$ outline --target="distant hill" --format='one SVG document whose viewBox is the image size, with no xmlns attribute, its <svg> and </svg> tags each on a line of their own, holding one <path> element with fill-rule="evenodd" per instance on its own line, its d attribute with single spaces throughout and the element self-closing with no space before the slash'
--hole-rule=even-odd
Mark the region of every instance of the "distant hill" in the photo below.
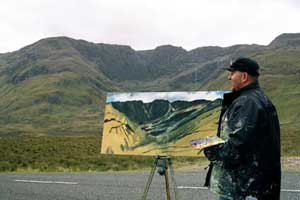
<svg viewBox="0 0 300 200">
<path fill-rule="evenodd" d="M 298 101 L 300 94 L 300 33 L 286 33 L 276 37 L 268 46 L 256 45 L 236 45 L 224 48 L 215 46 L 201 47 L 188 51 L 180 47 L 169 45 L 160 46 L 152 50 L 137 51 L 128 46 L 120 45 L 98 44 L 66 37 L 58 37 L 42 39 L 17 51 L 0 55 L 0 137 L 23 135 L 94 135 L 102 132 L 105 97 L 106 92 L 129 91 L 175 91 L 218 90 L 229 89 L 229 85 L 226 79 L 227 73 L 222 70 L 223 66 L 228 66 L 229 61 L 241 56 L 250 57 L 258 61 L 262 69 L 261 84 L 277 107 L 282 125 L 283 151 L 291 152 L 293 147 L 300 142 L 300 117 L 300 107 Z"/>
<path fill-rule="evenodd" d="M 299 48 L 300 46 L 300 34 L 296 33 L 292 34 L 290 33 L 288 34 L 282 34 L 277 37 L 271 42 L 269 46 L 273 48 Z"/>
</svg>

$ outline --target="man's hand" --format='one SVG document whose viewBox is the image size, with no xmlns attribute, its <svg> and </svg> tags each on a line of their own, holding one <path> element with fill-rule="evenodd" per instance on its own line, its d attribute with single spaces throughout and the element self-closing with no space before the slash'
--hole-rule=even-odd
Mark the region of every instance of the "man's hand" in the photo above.
<svg viewBox="0 0 300 200">
<path fill-rule="evenodd" d="M 204 154 L 208 159 L 210 161 L 214 161 L 218 159 L 218 157 L 219 145 L 214 145 L 216 146 L 212 146 L 210 147 L 204 148 Z"/>
</svg>

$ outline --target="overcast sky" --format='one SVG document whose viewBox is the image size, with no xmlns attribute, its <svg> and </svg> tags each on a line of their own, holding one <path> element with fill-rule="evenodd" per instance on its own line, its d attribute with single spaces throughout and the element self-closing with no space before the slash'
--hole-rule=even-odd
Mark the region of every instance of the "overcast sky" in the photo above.
<svg viewBox="0 0 300 200">
<path fill-rule="evenodd" d="M 249 1 L 237 0 L 1 0 L 0 7 L 0 53 L 17 50 L 38 40 L 43 38 L 57 36 L 66 36 L 77 39 L 83 39 L 91 42 L 130 45 L 134 50 L 153 49 L 158 46 L 168 44 L 182 47 L 187 50 L 205 46 L 230 46 L 236 44 L 256 44 L 267 45 L 277 36 L 282 33 L 293 33 L 300 32 L 299 20 L 300 16 L 300 0 L 253 0 Z"/>
</svg>

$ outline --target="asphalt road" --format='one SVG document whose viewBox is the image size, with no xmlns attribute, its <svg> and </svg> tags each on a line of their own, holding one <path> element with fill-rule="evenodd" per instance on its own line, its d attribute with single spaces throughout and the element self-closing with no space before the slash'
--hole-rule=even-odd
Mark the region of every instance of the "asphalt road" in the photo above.
<svg viewBox="0 0 300 200">
<path fill-rule="evenodd" d="M 150 172 L 117 172 L 95 173 L 6 173 L 0 174 L 0 199 L 3 200 L 87 200 L 130 200 L 141 199 Z M 177 186 L 177 199 L 185 200 L 190 199 L 212 200 L 217 198 L 206 189 L 201 187 L 203 184 L 205 173 L 198 171 L 175 171 L 175 179 Z M 281 200 L 300 200 L 300 172 L 284 172 L 282 178 L 282 185 Z M 160 200 L 166 199 L 165 185 L 165 181 L 164 177 L 155 172 L 147 197 L 147 199 Z M 174 199 L 174 193 L 172 193 L 172 199 Z"/>
</svg>

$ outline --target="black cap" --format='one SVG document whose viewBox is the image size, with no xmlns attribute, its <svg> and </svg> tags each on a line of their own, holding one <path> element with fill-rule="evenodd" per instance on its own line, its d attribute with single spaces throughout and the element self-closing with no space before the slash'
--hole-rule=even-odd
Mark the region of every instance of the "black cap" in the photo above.
<svg viewBox="0 0 300 200">
<path fill-rule="evenodd" d="M 224 68 L 229 71 L 233 71 L 238 70 L 236 71 L 246 72 L 251 75 L 255 76 L 259 76 L 259 66 L 257 62 L 251 59 L 247 58 L 238 58 L 237 60 L 233 62 L 229 68 Z"/>
</svg>

